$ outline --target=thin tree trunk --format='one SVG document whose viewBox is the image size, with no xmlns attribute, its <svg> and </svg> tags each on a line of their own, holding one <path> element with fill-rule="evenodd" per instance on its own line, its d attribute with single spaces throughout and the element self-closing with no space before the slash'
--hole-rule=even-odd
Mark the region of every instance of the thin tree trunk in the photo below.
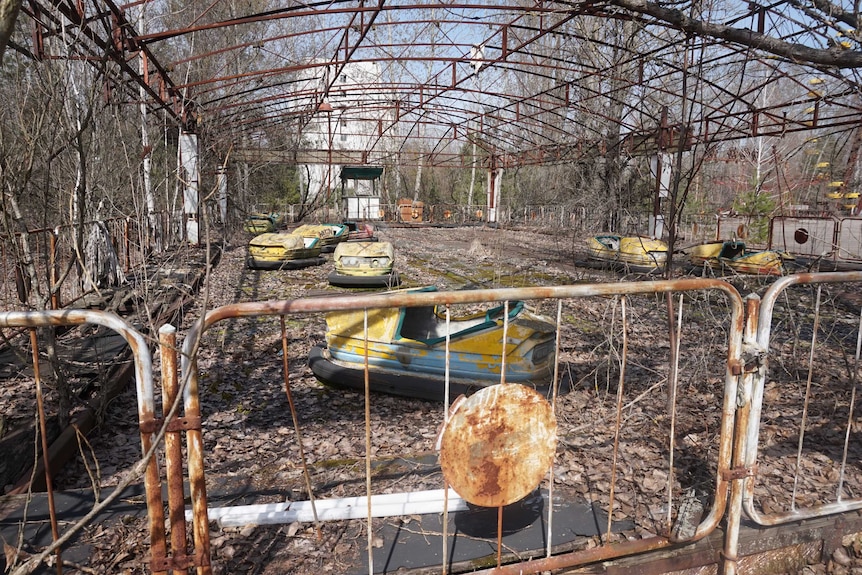
<svg viewBox="0 0 862 575">
<path fill-rule="evenodd" d="M 417 167 L 415 181 L 414 180 L 413 200 L 416 201 L 419 199 L 420 190 L 421 186 L 422 168 L 422 163 L 420 162 Z"/>
<path fill-rule="evenodd" d="M 476 172 L 476 144 L 475 139 L 472 144 L 472 151 L 471 172 L 470 183 L 468 191 L 468 197 L 467 202 L 468 208 L 471 208 L 473 204 L 473 200 L 474 188 Z"/>
</svg>

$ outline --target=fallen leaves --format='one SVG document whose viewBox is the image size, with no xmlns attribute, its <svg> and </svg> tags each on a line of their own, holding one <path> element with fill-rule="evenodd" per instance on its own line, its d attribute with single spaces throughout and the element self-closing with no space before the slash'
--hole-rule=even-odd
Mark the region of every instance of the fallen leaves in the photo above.
<svg viewBox="0 0 862 575">
<path fill-rule="evenodd" d="M 654 298 L 629 299 L 629 364 L 623 383 L 623 413 L 617 413 L 622 327 L 618 302 L 611 297 L 566 301 L 561 343 L 564 379 L 574 382 L 555 404 L 560 431 L 553 485 L 558 496 L 589 501 L 606 510 L 614 487 L 614 518 L 632 518 L 637 526 L 620 538 L 662 533 L 666 526 L 668 485 L 672 486 L 675 506 L 687 487 L 711 493 L 715 482 L 722 403 L 726 325 L 700 327 L 712 348 L 688 342 L 700 334 L 686 334 L 676 416 L 667 409 L 667 319 Z M 198 356 L 208 488 L 212 492 L 241 483 L 244 490 L 267 492 L 273 500 L 308 498 L 298 440 L 284 389 L 279 318 L 245 318 L 219 323 L 206 337 Z M 312 488 L 316 498 L 365 495 L 365 410 L 363 394 L 323 387 L 309 373 L 305 361 L 311 346 L 322 341 L 322 318 L 296 316 L 288 322 L 290 384 Z M 353 556 L 364 551 L 368 536 L 362 522 L 337 522 L 315 527 L 297 523 L 270 528 L 250 526 L 234 530 L 211 527 L 215 573 L 292 573 L 302 575 L 345 572 Z M 433 284 L 458 290 L 470 281 L 487 288 L 505 285 L 515 252 L 530 258 L 558 239 L 504 230 L 460 234 L 431 230 L 390 230 L 399 258 L 398 269 L 411 285 Z M 374 395 L 370 421 L 374 491 L 393 492 L 443 487 L 434 447 L 444 416 L 442 405 Z M 805 384 L 798 371 L 792 384 L 781 372 L 766 384 L 755 501 L 764 514 L 784 512 L 790 505 Z M 284 272 L 252 272 L 244 268 L 244 245 L 226 249 L 208 284 L 209 308 L 244 301 L 298 298 L 312 291 L 337 293 L 318 277 L 322 268 Z M 830 403 L 809 411 L 809 436 L 801 462 L 797 505 L 816 505 L 833 498 L 840 471 L 840 450 L 828 452 L 824 446 L 842 437 L 827 426 L 831 416 L 846 408 L 846 390 L 825 380 L 817 386 L 818 398 L 829 397 Z M 150 547 L 144 519 L 134 518 L 126 523 L 93 526 L 86 539 L 94 548 L 92 563 L 114 573 L 141 573 Z M 128 468 L 140 454 L 140 441 L 134 417 L 136 397 L 133 390 L 119 398 L 104 422 L 105 434 L 92 440 L 107 483 L 113 473 Z M 536 277 L 517 277 L 518 281 L 561 285 L 581 280 L 616 281 L 617 277 L 567 269 L 559 262 L 544 261 Z M 858 470 L 860 421 L 851 423 L 850 476 L 844 492 L 862 493 Z M 708 320 L 727 311 L 712 300 L 687 302 Z M 73 465 L 60 479 L 66 487 L 87 487 L 86 475 Z M 836 565 L 857 565 L 858 549 L 844 546 L 831 557 Z M 789 343 L 777 346 L 776 365 L 792 366 L 798 349 Z M 205 312 L 199 300 L 185 315 L 184 331 Z M 477 240 L 484 250 L 481 260 L 461 258 Z M 375 531 L 371 545 L 378 549 L 387 542 Z M 840 372 L 840 357 L 822 371 Z M 618 416 L 623 421 L 619 438 L 613 433 Z M 671 432 L 675 449 L 671 468 Z"/>
</svg>

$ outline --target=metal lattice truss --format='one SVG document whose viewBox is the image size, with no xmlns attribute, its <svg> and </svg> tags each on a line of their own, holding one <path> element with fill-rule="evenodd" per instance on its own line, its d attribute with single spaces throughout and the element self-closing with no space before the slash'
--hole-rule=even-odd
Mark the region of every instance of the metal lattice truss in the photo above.
<svg viewBox="0 0 862 575">
<path fill-rule="evenodd" d="M 462 165 L 464 145 L 475 144 L 502 166 L 574 162 L 587 154 L 639 153 L 732 141 L 763 135 L 777 136 L 803 131 L 850 132 L 860 120 L 859 72 L 862 61 L 853 2 L 832 3 L 820 0 L 780 0 L 769 4 L 717 1 L 670 3 L 621 0 L 602 2 L 432 2 L 341 0 L 308 3 L 261 0 L 213 0 L 206 2 L 146 0 L 120 6 L 112 0 L 34 0 L 23 4 L 33 30 L 32 49 L 36 57 L 52 57 L 61 42 L 82 58 L 101 63 L 113 102 L 144 103 L 188 130 L 199 132 L 207 146 L 221 155 L 292 157 L 294 161 L 348 164 L 381 163 L 396 155 L 428 165 Z"/>
</svg>

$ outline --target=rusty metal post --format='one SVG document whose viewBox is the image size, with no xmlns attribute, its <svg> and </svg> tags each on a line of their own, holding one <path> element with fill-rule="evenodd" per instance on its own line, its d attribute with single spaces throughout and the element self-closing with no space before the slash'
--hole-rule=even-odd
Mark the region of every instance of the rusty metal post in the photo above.
<svg viewBox="0 0 862 575">
<path fill-rule="evenodd" d="M 373 528 L 371 499 L 372 495 L 372 484 L 371 480 L 372 470 L 371 462 L 372 454 L 372 448 L 370 422 L 370 403 L 371 405 L 369 370 L 368 347 L 368 309 L 364 309 L 363 319 L 364 349 L 364 385 L 365 427 L 365 443 L 366 455 L 365 460 L 367 507 L 367 555 L 369 575 L 373 575 L 374 571 L 373 554 Z"/>
<path fill-rule="evenodd" d="M 615 499 L 615 488 L 619 457 L 619 444 L 622 421 L 623 395 L 626 374 L 628 347 L 628 337 L 627 312 L 626 305 L 627 299 L 625 295 L 620 296 L 622 329 L 622 348 L 620 362 L 620 370 L 618 382 L 616 409 L 616 420 L 613 447 L 608 512 L 607 529 L 605 535 L 605 543 L 610 543 L 612 532 L 612 522 Z"/>
<path fill-rule="evenodd" d="M 760 301 L 759 295 L 753 294 L 745 297 L 745 320 L 743 360 L 738 363 L 740 374 L 740 382 L 737 394 L 737 410 L 733 439 L 734 443 L 731 469 L 727 471 L 727 478 L 730 482 L 730 492 L 727 513 L 727 526 L 719 570 L 722 575 L 735 575 L 738 570 L 738 548 L 745 486 L 750 470 L 746 461 L 746 447 L 753 395 L 755 387 L 762 393 L 765 371 L 765 366 L 760 364 L 759 357 L 755 352 Z"/>
<path fill-rule="evenodd" d="M 553 505 L 548 506 L 546 538 L 546 558 L 551 558 L 553 549 L 553 520 L 554 516 Z M 555 360 L 554 365 L 553 380 L 553 385 L 551 395 L 551 407 L 552 413 L 556 418 L 557 400 L 559 391 L 560 377 L 559 361 Z M 555 333 L 555 358 L 560 358 L 561 333 L 562 311 L 562 300 L 557 300 L 556 326 Z M 549 471 L 548 482 L 548 500 L 553 502 L 554 498 L 555 466 L 553 463 Z"/>
<path fill-rule="evenodd" d="M 192 353 L 188 370 L 183 369 L 182 374 L 185 379 L 184 402 L 185 419 L 189 422 L 186 432 L 189 480 L 193 517 L 193 532 L 198 575 L 211 575 L 210 546 L 206 486 L 204 472 L 199 391 L 197 372 L 196 353 Z M 197 344 L 197 338 L 184 340 L 184 346 L 189 343 Z"/>
<path fill-rule="evenodd" d="M 40 442 L 44 467 L 51 528 L 53 541 L 57 541 L 60 535 L 57 521 L 55 504 L 53 494 L 53 489 L 49 456 L 45 413 L 41 381 L 38 340 L 35 328 L 30 328 L 30 340 L 32 355 L 39 425 Z M 56 549 L 56 568 L 58 575 L 62 575 L 62 560 L 60 547 Z"/>
<path fill-rule="evenodd" d="M 322 534 L 316 506 L 314 492 L 312 487 L 310 475 L 296 408 L 292 395 L 289 378 L 289 363 L 288 344 L 285 319 L 283 315 L 280 318 L 281 336 L 282 340 L 283 376 L 285 390 L 288 401 L 297 441 L 306 487 L 314 518 L 315 528 L 318 540 L 322 540 Z"/>
<path fill-rule="evenodd" d="M 327 102 L 328 108 L 321 107 L 327 114 L 327 177 L 327 187 L 325 195 L 325 203 L 327 210 L 329 207 L 332 184 L 332 156 L 333 138 L 331 122 L 332 108 Z"/>
<path fill-rule="evenodd" d="M 154 574 L 166 574 L 167 552 L 164 508 L 163 505 L 161 479 L 157 459 L 154 455 L 147 464 L 144 478 L 147 504 L 151 552 L 150 565 Z M 152 409 L 141 410 L 139 400 L 140 422 L 142 450 L 145 455 L 152 449 L 153 437 L 159 426 Z M 160 351 L 162 358 L 166 355 L 164 338 L 160 329 Z"/>
<path fill-rule="evenodd" d="M 184 508 L 182 449 L 182 428 L 185 421 L 178 418 L 174 404 L 179 392 L 176 340 L 176 327 L 166 324 L 159 331 L 161 358 L 162 392 L 164 421 L 166 426 L 165 441 L 165 451 L 171 545 L 171 568 L 187 570 L 191 563 L 188 554 Z"/>
</svg>

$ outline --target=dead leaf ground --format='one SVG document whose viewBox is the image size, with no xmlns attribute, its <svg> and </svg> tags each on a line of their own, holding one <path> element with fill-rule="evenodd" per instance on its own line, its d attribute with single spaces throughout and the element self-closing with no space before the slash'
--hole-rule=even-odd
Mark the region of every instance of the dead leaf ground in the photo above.
<svg viewBox="0 0 862 575">
<path fill-rule="evenodd" d="M 670 480 L 676 499 L 689 492 L 708 508 L 713 502 L 723 396 L 724 361 L 729 327 L 728 302 L 720 293 L 696 293 L 672 301 L 684 309 L 676 411 L 668 410 L 669 349 L 667 303 L 662 295 L 628 297 L 624 324 L 619 298 L 597 297 L 566 301 L 562 310 L 560 367 L 566 391 L 557 401 L 559 440 L 553 485 L 557 495 L 609 505 L 613 477 L 614 520 L 634 519 L 633 528 L 612 537 L 641 538 L 669 529 L 666 490 Z M 799 478 L 795 505 L 807 505 L 834 498 L 851 390 L 847 387 L 858 319 L 842 305 L 839 289 L 825 291 L 824 318 L 812 386 L 807 386 L 807 357 L 815 292 L 809 288 L 792 291 L 776 314 L 774 374 L 764 393 L 761 472 L 755 496 L 762 513 L 788 508 L 795 476 Z M 198 361 L 200 379 L 208 492 L 215 494 L 254 491 L 264 500 L 307 499 L 299 446 L 283 384 L 279 318 L 247 318 L 220 323 L 204 336 Z M 475 228 L 380 229 L 379 235 L 396 246 L 397 268 L 406 286 L 435 284 L 441 289 L 617 282 L 620 274 L 575 266 L 581 244 L 576 238 L 479 227 Z M 305 362 L 311 346 L 323 342 L 324 322 L 320 315 L 287 318 L 290 381 L 314 495 L 319 498 L 364 495 L 365 417 L 361 395 L 320 385 L 309 372 Z M 296 574 L 349 573 L 365 550 L 367 538 L 362 522 L 310 524 L 211 529 L 215 573 Z M 442 476 L 434 463 L 434 444 L 444 416 L 441 405 L 375 395 L 370 418 L 375 493 L 442 488 Z M 227 248 L 192 310 L 187 311 L 180 338 L 204 311 L 235 302 L 298 298 L 346 291 L 327 285 L 328 265 L 292 271 L 257 271 L 244 268 L 246 238 L 240 236 Z M 102 433 L 90 438 L 100 486 L 108 489 L 140 454 L 134 392 L 129 390 L 105 416 Z M 145 523 L 140 517 L 120 524 L 90 526 L 84 539 L 94 547 L 90 567 L 106 573 L 144 573 L 149 549 Z M 856 439 L 861 424 L 853 415 L 848 463 L 842 485 L 847 497 L 862 494 L 862 448 Z M 850 543 L 832 562 L 804 567 L 806 573 L 851 573 L 862 569 L 857 543 Z M 91 482 L 80 457 L 56 478 L 60 489 L 87 489 Z M 809 396 L 804 457 L 796 461 L 799 427 L 807 389 Z M 740 293 L 763 292 L 769 280 L 732 278 Z M 623 336 L 628 350 L 622 391 L 619 395 Z M 556 304 L 541 301 L 538 310 L 555 317 Z M 671 430 L 674 441 L 673 478 L 668 476 Z M 619 417 L 621 434 L 613 434 Z"/>
</svg>

